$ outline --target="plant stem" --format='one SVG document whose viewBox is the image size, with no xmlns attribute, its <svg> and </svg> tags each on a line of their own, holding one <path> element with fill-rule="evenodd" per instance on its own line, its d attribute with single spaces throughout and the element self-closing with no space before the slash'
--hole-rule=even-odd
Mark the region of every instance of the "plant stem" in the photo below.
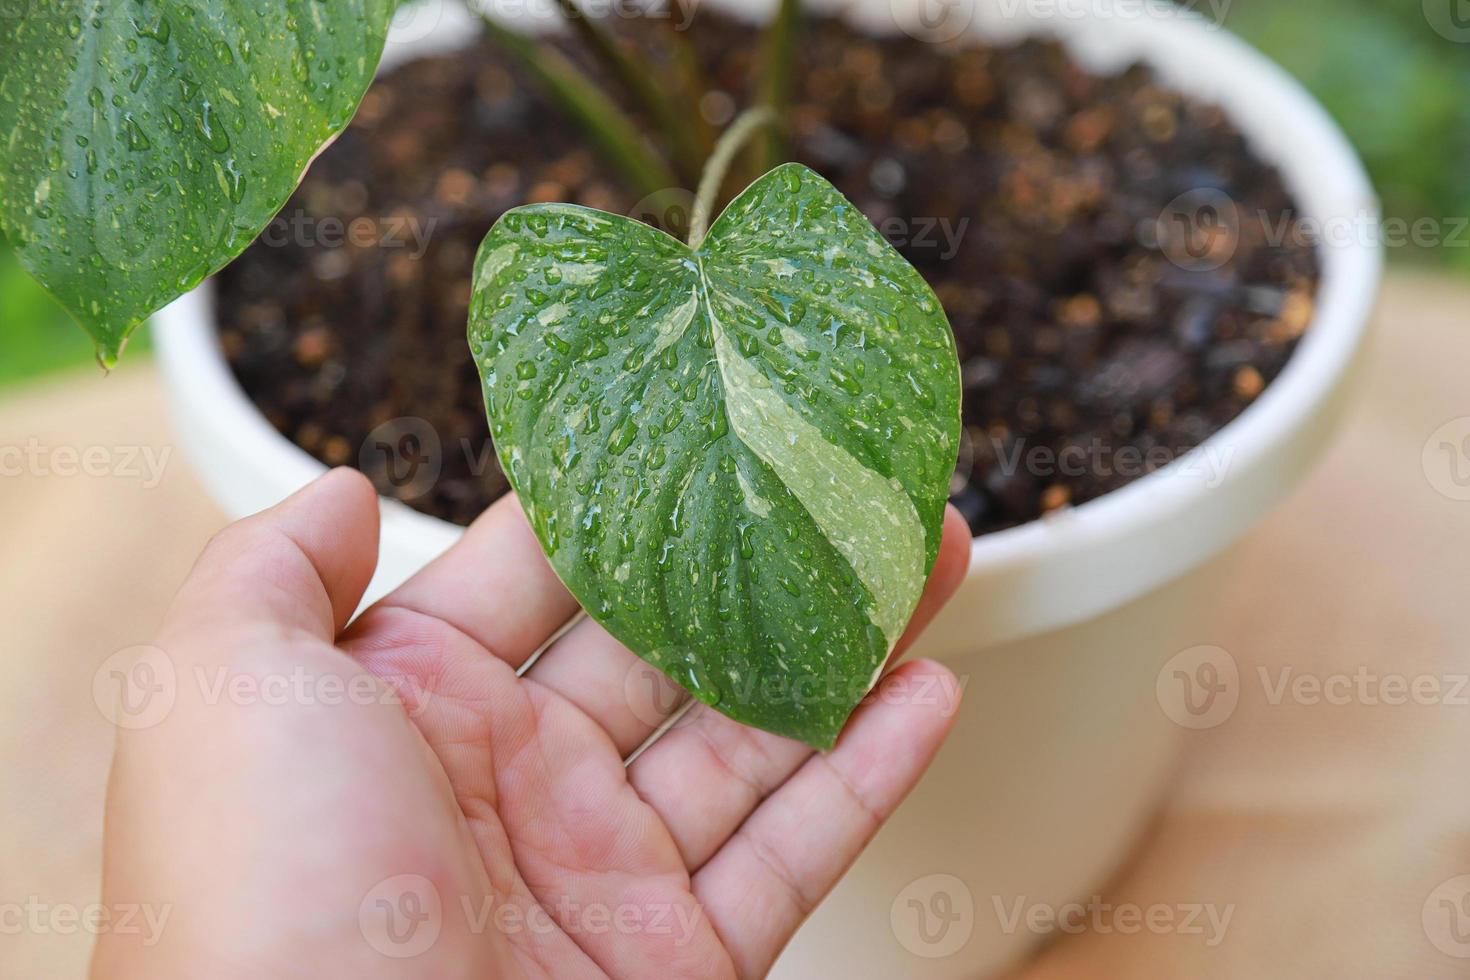
<svg viewBox="0 0 1470 980">
<path fill-rule="evenodd" d="M 717 142 L 702 174 L 691 217 L 689 239 L 690 248 L 697 250 L 702 244 L 708 229 L 712 210 L 733 158 L 759 129 L 777 122 L 778 115 L 770 106 L 761 106 L 744 111 Z"/>
<path fill-rule="evenodd" d="M 678 169 L 689 181 L 696 178 L 704 162 L 707 149 L 699 145 L 688 123 L 665 92 L 661 90 L 650 69 L 634 60 L 611 34 L 595 23 L 579 6 L 576 0 L 556 0 L 556 4 L 564 18 L 607 70 L 633 97 L 668 140 Z"/>
<path fill-rule="evenodd" d="M 772 107 L 783 121 L 789 109 L 791 83 L 800 24 L 801 0 L 780 0 L 779 7 L 765 35 L 761 63 L 761 82 L 759 102 Z M 764 144 L 757 172 L 762 173 L 785 161 L 788 155 L 784 124 L 771 127 Z"/>
<path fill-rule="evenodd" d="M 694 11 L 685 0 L 668 0 L 670 16 L 666 35 L 672 51 L 676 79 L 675 90 L 680 93 L 688 122 L 692 129 L 691 139 L 699 146 L 701 167 L 712 151 L 715 140 L 714 129 L 702 114 L 701 99 L 710 89 L 698 59 L 698 54 L 690 40 L 687 28 L 692 22 Z"/>
<path fill-rule="evenodd" d="M 660 157 L 647 146 L 639 129 L 626 114 L 568 59 L 549 45 L 537 42 L 499 23 L 476 5 L 471 4 L 489 35 L 503 51 L 518 61 L 538 82 L 547 95 L 596 143 L 606 159 L 622 173 L 636 193 L 647 195 L 668 194 L 681 183 Z"/>
</svg>

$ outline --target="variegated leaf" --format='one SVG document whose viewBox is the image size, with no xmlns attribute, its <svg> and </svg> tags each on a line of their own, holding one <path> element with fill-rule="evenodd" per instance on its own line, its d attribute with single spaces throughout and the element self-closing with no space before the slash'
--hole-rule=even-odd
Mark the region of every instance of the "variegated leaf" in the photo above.
<svg viewBox="0 0 1470 980">
<path fill-rule="evenodd" d="M 0 22 L 0 223 L 21 263 L 91 333 L 103 364 L 112 365 L 137 324 L 237 256 L 283 206 L 310 160 L 350 121 L 380 59 L 395 0 L 223 0 L 203 3 L 192 0 L 11 0 Z"/>
<path fill-rule="evenodd" d="M 698 250 L 631 219 L 569 205 L 536 205 L 511 211 L 490 231 L 478 255 L 470 328 L 497 452 L 556 571 L 594 619 L 700 699 L 737 720 L 823 747 L 830 745 L 906 628 L 937 554 L 948 484 L 958 446 L 960 389 L 954 342 L 943 312 L 922 278 L 831 185 L 807 168 L 789 163 L 761 177 L 727 208 Z"/>
</svg>

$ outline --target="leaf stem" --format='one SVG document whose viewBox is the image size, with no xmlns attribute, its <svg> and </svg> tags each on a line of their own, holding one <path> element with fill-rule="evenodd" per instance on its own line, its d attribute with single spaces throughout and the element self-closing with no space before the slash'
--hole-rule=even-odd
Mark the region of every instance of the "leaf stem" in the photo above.
<svg viewBox="0 0 1470 980">
<path fill-rule="evenodd" d="M 784 118 L 789 112 L 791 97 L 792 79 L 801 18 L 801 0 L 780 0 L 776 14 L 766 32 L 761 59 L 761 96 L 759 101 L 770 106 Z M 762 173 L 785 161 L 788 153 L 784 127 L 772 126 L 760 154 L 761 162 L 758 171 Z"/>
<path fill-rule="evenodd" d="M 567 58 L 554 48 L 525 36 L 498 22 L 476 4 L 470 4 L 488 33 L 502 51 L 514 58 L 534 77 L 548 97 L 592 138 L 608 161 L 618 169 L 637 193 L 645 195 L 665 195 L 680 185 L 678 179 L 658 155 L 647 146 L 641 132 L 631 119 Z"/>
<path fill-rule="evenodd" d="M 708 151 L 700 146 L 688 123 L 655 78 L 650 67 L 639 63 L 627 53 L 614 36 L 592 20 L 575 0 L 555 0 L 561 15 L 613 77 L 627 90 L 669 141 L 678 169 L 690 180 L 696 179 Z"/>
<path fill-rule="evenodd" d="M 712 210 L 733 158 L 757 131 L 776 122 L 778 118 L 777 112 L 768 106 L 760 106 L 744 111 L 718 140 L 702 174 L 690 221 L 689 246 L 696 250 L 701 246 L 708 229 Z"/>
<path fill-rule="evenodd" d="M 673 55 L 673 65 L 676 76 L 676 90 L 681 94 L 687 120 L 692 130 L 692 138 L 700 149 L 700 167 L 712 152 L 715 139 L 714 129 L 704 116 L 700 104 L 702 97 L 711 90 L 699 61 L 698 54 L 688 35 L 688 30 L 695 12 L 687 0 L 669 0 L 670 17 L 666 33 Z"/>
</svg>

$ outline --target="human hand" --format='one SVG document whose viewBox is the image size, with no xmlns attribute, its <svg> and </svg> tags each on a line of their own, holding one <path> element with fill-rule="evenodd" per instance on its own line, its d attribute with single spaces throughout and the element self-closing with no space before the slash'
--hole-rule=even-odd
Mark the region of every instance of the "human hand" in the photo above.
<svg viewBox="0 0 1470 980">
<path fill-rule="evenodd" d="M 735 723 L 699 704 L 626 768 L 623 760 L 647 739 L 673 700 L 624 681 L 640 662 L 590 619 L 579 620 L 519 677 L 516 671 L 574 615 L 577 604 L 553 574 L 514 499 L 497 503 L 448 553 L 348 626 L 377 562 L 378 514 L 374 491 L 361 475 L 339 469 L 278 506 L 226 529 L 208 547 L 176 598 L 157 639 L 177 677 L 174 705 L 155 726 L 120 731 L 108 795 L 103 903 L 164 906 L 169 916 L 156 942 L 104 933 L 92 965 L 97 978 L 166 978 L 595 977 L 762 977 L 791 936 L 922 774 L 950 727 L 952 713 L 904 693 L 936 678 L 955 690 L 947 668 L 919 660 L 892 669 L 828 754 Z M 969 559 L 969 531 L 951 509 L 937 566 L 905 640 L 922 628 L 957 587 Z M 280 678 L 291 678 L 289 697 L 263 697 Z"/>
</svg>

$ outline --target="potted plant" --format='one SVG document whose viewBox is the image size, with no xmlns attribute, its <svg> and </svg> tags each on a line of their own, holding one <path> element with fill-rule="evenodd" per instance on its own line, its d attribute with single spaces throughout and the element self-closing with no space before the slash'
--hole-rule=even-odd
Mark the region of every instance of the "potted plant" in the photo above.
<svg viewBox="0 0 1470 980">
<path fill-rule="evenodd" d="M 1170 766 L 1176 726 L 1157 704 L 1159 665 L 1172 653 L 1209 639 L 1189 633 L 1194 611 L 1207 601 L 1209 569 L 1194 571 L 1241 533 L 1295 482 L 1326 438 L 1362 335 L 1378 273 L 1378 255 L 1369 245 L 1351 243 L 1314 250 L 1320 266 L 1309 325 L 1285 366 L 1248 408 L 1203 443 L 1219 465 L 1202 475 L 1199 456 L 1187 456 L 1098 498 L 974 540 L 971 578 L 927 640 L 927 652 L 951 658 L 968 683 L 966 708 L 951 747 L 890 829 L 803 933 L 784 961 L 793 976 L 835 969 L 878 975 L 914 974 L 925 956 L 933 976 L 964 975 L 1001 965 L 1036 938 L 1010 931 L 986 913 L 992 896 L 1059 904 L 1097 884 L 1131 841 Z M 1165 85 L 1222 108 L 1256 154 L 1278 167 L 1300 214 L 1323 221 L 1374 214 L 1373 196 L 1349 148 L 1315 104 L 1279 71 L 1224 32 L 1182 16 L 1143 16 L 1104 4 L 1084 17 L 1052 16 L 1028 9 L 958 8 L 962 23 L 926 21 L 920 4 L 858 4 L 848 16 L 880 47 L 921 38 L 945 41 L 948 53 L 1043 32 L 1059 35 L 1073 60 L 1104 74 L 1142 59 Z M 158 317 L 160 350 L 175 400 L 181 437 L 200 464 L 201 477 L 233 513 L 267 505 L 321 471 L 324 464 L 287 440 L 244 393 L 220 349 L 212 297 L 207 288 L 188 294 Z M 955 949 L 905 942 L 902 895 L 910 880 L 932 872 L 953 875 L 974 905 L 971 933 Z M 453 524 L 386 500 L 379 593 L 442 550 L 459 532 Z M 464 46 L 475 22 L 455 5 L 430 5 L 429 29 L 409 43 L 389 45 L 387 64 Z M 125 261 L 153 261 L 156 251 L 120 235 L 113 246 Z M 225 197 L 250 195 L 224 167 L 218 185 Z M 253 232 L 228 227 L 209 240 L 241 246 Z M 200 115 L 192 133 L 207 146 L 218 131 Z M 138 25 L 137 37 L 155 42 L 162 21 Z M 762 88 L 790 93 L 790 81 L 766 76 Z M 340 107 L 326 105 L 326 123 L 346 123 Z M 669 145 L 670 171 L 691 151 Z M 367 2 L 353 11 L 369 18 L 386 13 Z M 1208 272 L 1209 241 L 1192 270 Z M 561 80 L 564 98 L 580 94 L 567 75 Z M 1200 213 L 1199 201 L 1185 197 L 1186 218 Z M 617 140 L 602 127 L 588 142 Z M 990 177 L 959 172 L 952 179 L 972 182 Z M 514 37 L 501 36 L 505 52 L 514 58 Z M 604 158 L 615 162 L 620 150 L 603 146 Z M 1069 315 L 1087 321 L 1086 302 Z M 1159 214 L 1169 223 L 1171 196 Z"/>
</svg>

